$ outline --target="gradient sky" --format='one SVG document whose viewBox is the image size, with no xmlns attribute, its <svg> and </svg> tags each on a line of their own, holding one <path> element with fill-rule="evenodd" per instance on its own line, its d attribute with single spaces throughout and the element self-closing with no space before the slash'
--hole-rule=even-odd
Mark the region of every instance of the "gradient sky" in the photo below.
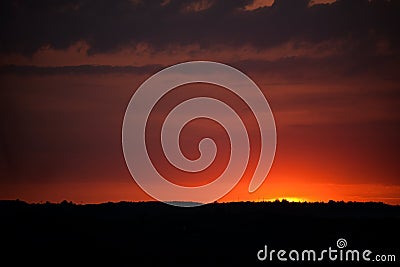
<svg viewBox="0 0 400 267">
<path fill-rule="evenodd" d="M 278 140 L 276 157 L 269 176 L 259 190 L 251 194 L 247 192 L 252 166 L 237 187 L 220 201 L 296 198 L 312 201 L 342 200 L 349 201 L 380 201 L 400 205 L 400 112 L 400 22 L 400 1 L 366 0 L 311 1 L 269 0 L 223 1 L 159 0 L 93 1 L 87 0 L 65 1 L 12 1 L 0 2 L 0 112 L 0 199 L 20 199 L 33 202 L 71 200 L 79 203 L 130 200 L 151 200 L 131 178 L 124 161 L 121 144 L 121 130 L 124 113 L 131 96 L 142 82 L 164 67 L 189 60 L 209 60 L 228 64 L 242 71 L 254 80 L 266 96 L 275 116 Z M 186 155 L 195 157 L 197 150 L 190 137 L 197 132 L 223 137 L 219 127 L 209 127 L 208 122 L 199 122 L 181 136 Z M 226 157 L 222 140 L 219 158 L 208 174 L 196 176 L 193 185 L 208 181 L 223 168 Z M 184 92 L 169 96 L 176 101 L 202 90 L 211 94 L 216 91 L 211 86 L 192 85 Z"/>
</svg>

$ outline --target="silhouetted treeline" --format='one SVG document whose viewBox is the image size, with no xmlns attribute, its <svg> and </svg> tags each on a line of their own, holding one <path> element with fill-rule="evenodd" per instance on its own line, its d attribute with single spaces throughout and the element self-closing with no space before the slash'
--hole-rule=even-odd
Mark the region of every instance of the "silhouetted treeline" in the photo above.
<svg viewBox="0 0 400 267">
<path fill-rule="evenodd" d="M 1 239 L 4 246 L 1 255 L 11 258 L 15 265 L 20 265 L 28 261 L 36 266 L 50 265 L 57 266 L 61 263 L 76 266 L 92 266 L 96 265 L 119 266 L 251 266 L 283 266 L 281 262 L 268 263 L 257 261 L 256 253 L 266 245 L 275 249 L 314 249 L 336 247 L 336 242 L 340 237 L 347 240 L 349 248 L 373 250 L 377 252 L 397 254 L 399 262 L 400 218 L 400 206 L 392 206 L 381 203 L 346 203 L 342 202 L 316 203 L 290 203 L 286 201 L 262 202 L 215 203 L 193 208 L 180 208 L 157 202 L 127 202 L 81 205 L 65 201 L 58 203 L 28 204 L 22 201 L 0 201 L 1 231 Z M 322 267 L 330 264 L 342 266 L 344 264 L 324 262 Z M 380 263 L 383 265 L 396 266 L 392 263 Z M 290 263 L 302 267 L 300 262 Z M 59 259 L 54 263 L 53 258 Z"/>
</svg>

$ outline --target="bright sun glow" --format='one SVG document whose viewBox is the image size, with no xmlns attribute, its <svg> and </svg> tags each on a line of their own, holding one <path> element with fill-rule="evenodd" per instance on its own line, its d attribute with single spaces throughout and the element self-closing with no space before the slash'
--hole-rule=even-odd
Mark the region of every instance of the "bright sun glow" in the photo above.
<svg viewBox="0 0 400 267">
<path fill-rule="evenodd" d="M 284 199 L 285 199 L 290 202 L 305 202 L 306 200 L 301 198 L 293 197 L 286 197 L 284 198 L 279 198 L 280 202 L 281 201 Z"/>
<path fill-rule="evenodd" d="M 278 197 L 280 198 L 266 199 L 262 201 L 272 202 L 277 200 L 281 201 L 283 200 L 287 200 L 289 202 L 304 202 L 308 201 L 308 200 L 304 198 L 292 197 Z"/>
</svg>

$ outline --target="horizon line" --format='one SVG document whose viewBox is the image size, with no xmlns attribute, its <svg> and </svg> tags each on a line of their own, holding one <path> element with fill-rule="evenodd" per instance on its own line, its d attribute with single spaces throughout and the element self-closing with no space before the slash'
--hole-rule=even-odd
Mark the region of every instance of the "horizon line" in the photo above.
<svg viewBox="0 0 400 267">
<path fill-rule="evenodd" d="M 254 200 L 232 201 L 226 201 L 220 202 L 216 201 L 209 203 L 204 203 L 192 201 L 175 201 L 177 200 L 163 202 L 155 200 L 140 200 L 136 201 L 126 200 L 113 201 L 99 202 L 77 202 L 66 200 L 66 199 L 59 202 L 44 201 L 36 202 L 31 202 L 23 200 L 16 198 L 18 199 L 0 199 L 0 203 L 3 202 L 17 202 L 24 203 L 30 205 L 50 205 L 48 204 L 57 205 L 63 204 L 74 205 L 91 205 L 114 204 L 118 204 L 127 203 L 131 204 L 156 203 L 171 205 L 170 203 L 183 203 L 195 205 L 202 205 L 225 204 L 230 204 L 251 203 L 255 204 L 262 203 L 274 203 L 289 204 L 287 203 L 296 204 L 378 204 L 390 206 L 400 206 L 400 204 L 393 204 L 387 203 L 380 201 L 349 201 L 339 200 L 317 201 L 295 201 L 282 198 L 263 200 L 258 201 Z"/>
</svg>

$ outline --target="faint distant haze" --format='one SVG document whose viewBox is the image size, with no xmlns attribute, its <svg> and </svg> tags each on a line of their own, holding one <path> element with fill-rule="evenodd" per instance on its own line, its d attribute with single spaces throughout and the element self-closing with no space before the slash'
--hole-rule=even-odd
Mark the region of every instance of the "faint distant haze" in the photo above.
<svg viewBox="0 0 400 267">
<path fill-rule="evenodd" d="M 221 201 L 290 198 L 324 200 L 382 201 L 388 203 L 400 203 L 400 175 L 398 161 L 400 156 L 399 125 L 400 88 L 399 27 L 397 19 L 400 9 L 399 1 L 307 1 L 247 1 L 130 1 L 106 2 L 77 0 L 72 2 L 4 1 L 0 3 L 1 28 L 0 55 L 0 117 L 2 128 L 0 132 L 0 198 L 33 201 L 60 201 L 64 199 L 80 202 L 94 202 L 150 199 L 132 180 L 124 164 L 121 148 L 121 126 L 126 105 L 134 92 L 143 81 L 164 67 L 190 60 L 210 60 L 228 64 L 242 71 L 257 83 L 269 102 L 274 113 L 279 138 L 275 161 L 267 180 L 255 194 L 249 194 L 250 171 L 246 173 L 239 185 Z M 210 180 L 221 171 L 226 162 L 224 134 L 218 126 L 206 121 L 199 121 L 187 128 L 182 137 L 184 154 L 195 158 L 198 152 L 196 141 L 206 133 L 221 140 L 221 153 L 217 155 L 218 163 L 205 175 L 181 183 L 196 184 Z M 160 104 L 164 111 L 181 100 L 197 94 L 212 94 L 236 105 L 240 103 L 237 99 L 215 88 L 193 85 L 171 94 L 171 100 Z M 158 120 L 161 113 L 155 113 L 153 119 Z"/>
</svg>

